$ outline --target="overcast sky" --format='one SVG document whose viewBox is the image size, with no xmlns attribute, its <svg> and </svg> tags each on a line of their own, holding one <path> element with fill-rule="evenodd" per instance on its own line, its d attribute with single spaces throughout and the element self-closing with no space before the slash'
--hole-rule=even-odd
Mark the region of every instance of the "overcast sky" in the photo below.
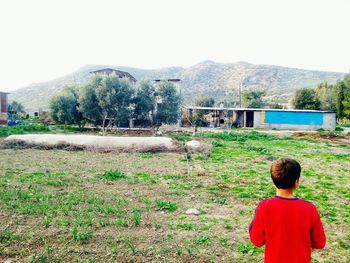
<svg viewBox="0 0 350 263">
<path fill-rule="evenodd" d="M 40 82 L 56 78 L 76 70 L 86 64 L 102 64 L 148 68 L 157 68 L 171 66 L 189 67 L 201 61 L 210 59 L 219 62 L 231 62 L 244 61 L 261 64 L 269 64 L 300 68 L 330 71 L 349 72 L 350 66 L 350 0 L 122 0 L 12 0 L 0 2 L 0 91 L 8 91 L 22 87 L 34 82 Z"/>
</svg>

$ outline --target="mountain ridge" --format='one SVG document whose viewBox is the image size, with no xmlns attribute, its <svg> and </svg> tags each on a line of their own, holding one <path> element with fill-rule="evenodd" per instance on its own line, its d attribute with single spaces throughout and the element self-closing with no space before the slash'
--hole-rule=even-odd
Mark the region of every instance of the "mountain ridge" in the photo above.
<svg viewBox="0 0 350 263">
<path fill-rule="evenodd" d="M 325 81 L 331 84 L 342 78 L 346 73 L 302 69 L 279 66 L 259 64 L 254 64 L 243 61 L 232 63 L 220 63 L 209 60 L 205 60 L 187 68 L 179 67 L 165 67 L 157 69 L 143 69 L 124 66 L 101 65 L 89 64 L 85 65 L 73 72 L 49 81 L 34 83 L 26 87 L 12 91 L 9 96 L 10 101 L 15 100 L 23 104 L 29 112 L 38 111 L 39 108 L 48 109 L 48 104 L 51 97 L 57 94 L 67 85 L 79 85 L 88 80 L 91 75 L 89 72 L 107 67 L 128 72 L 136 78 L 138 82 L 148 79 L 152 80 L 162 78 L 180 78 L 182 92 L 186 104 L 192 104 L 195 97 L 203 95 L 214 97 L 217 101 L 238 101 L 238 91 L 241 85 L 244 90 L 264 90 L 268 96 L 276 100 L 284 103 L 290 100 L 296 89 L 304 87 L 311 87 Z"/>
</svg>

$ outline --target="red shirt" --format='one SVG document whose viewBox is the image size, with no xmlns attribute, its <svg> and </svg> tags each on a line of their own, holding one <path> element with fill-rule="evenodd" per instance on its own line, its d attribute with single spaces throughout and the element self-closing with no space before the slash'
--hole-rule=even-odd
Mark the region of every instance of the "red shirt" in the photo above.
<svg viewBox="0 0 350 263">
<path fill-rule="evenodd" d="M 264 263 L 310 263 L 311 257 L 311 248 L 316 248 L 321 249 L 325 247 L 326 239 L 320 218 L 316 208 L 312 203 L 296 198 L 285 198 L 277 196 L 272 198 L 261 201 L 257 207 L 255 212 L 255 216 L 249 228 L 250 239 L 253 244 L 259 247 L 265 244 L 265 252 Z"/>
</svg>

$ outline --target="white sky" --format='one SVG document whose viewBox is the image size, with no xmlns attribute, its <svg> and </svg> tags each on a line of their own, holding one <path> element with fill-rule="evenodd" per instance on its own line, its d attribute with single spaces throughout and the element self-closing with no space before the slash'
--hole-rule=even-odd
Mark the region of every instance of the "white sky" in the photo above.
<svg viewBox="0 0 350 263">
<path fill-rule="evenodd" d="M 350 0 L 344 0 L 121 0 L 4 0 L 0 0 L 0 90 L 7 91 L 22 87 L 34 82 L 46 81 L 72 72 L 86 64 L 104 64 L 145 68 L 156 68 L 170 66 L 180 66 L 187 67 L 208 59 L 220 62 L 230 62 L 245 61 L 253 63 L 278 65 L 309 69 L 348 72 L 350 68 Z"/>
</svg>

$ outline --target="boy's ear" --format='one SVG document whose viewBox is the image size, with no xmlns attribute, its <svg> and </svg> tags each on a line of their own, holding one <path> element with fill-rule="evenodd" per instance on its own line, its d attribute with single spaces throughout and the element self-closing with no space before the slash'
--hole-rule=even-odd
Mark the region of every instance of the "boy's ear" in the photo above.
<svg viewBox="0 0 350 263">
<path fill-rule="evenodd" d="M 294 189 L 295 187 L 296 189 L 299 185 L 299 179 L 295 181 Z"/>
</svg>

